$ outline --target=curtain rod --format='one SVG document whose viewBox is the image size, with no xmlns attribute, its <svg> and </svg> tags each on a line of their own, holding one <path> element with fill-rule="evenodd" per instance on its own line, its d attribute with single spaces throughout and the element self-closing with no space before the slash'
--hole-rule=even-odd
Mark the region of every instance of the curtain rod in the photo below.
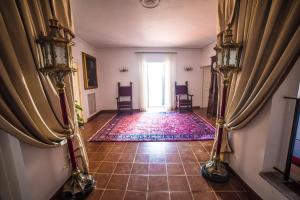
<svg viewBox="0 0 300 200">
<path fill-rule="evenodd" d="M 168 54 L 177 54 L 177 52 L 135 52 L 136 54 L 143 53 L 150 53 L 155 54 L 153 53 L 165 54 L 163 53 Z"/>
</svg>

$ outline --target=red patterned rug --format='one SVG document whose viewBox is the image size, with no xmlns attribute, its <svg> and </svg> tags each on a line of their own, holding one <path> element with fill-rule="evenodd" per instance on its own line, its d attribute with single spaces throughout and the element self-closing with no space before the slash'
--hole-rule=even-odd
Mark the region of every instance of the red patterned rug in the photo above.
<svg viewBox="0 0 300 200">
<path fill-rule="evenodd" d="M 207 140 L 212 140 L 214 137 L 214 127 L 194 113 L 190 112 L 183 113 L 173 112 L 160 112 L 156 113 L 142 112 L 136 112 L 132 114 L 119 114 L 115 116 L 88 140 L 93 142 L 100 141 L 184 141 Z"/>
</svg>

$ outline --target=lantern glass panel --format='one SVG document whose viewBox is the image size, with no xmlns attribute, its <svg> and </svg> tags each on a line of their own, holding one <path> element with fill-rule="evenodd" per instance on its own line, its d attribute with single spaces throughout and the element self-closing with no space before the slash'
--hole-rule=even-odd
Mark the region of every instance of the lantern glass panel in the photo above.
<svg viewBox="0 0 300 200">
<path fill-rule="evenodd" d="M 224 65 L 228 65 L 229 64 L 230 54 L 230 50 L 228 48 L 224 48 L 224 52 L 225 54 L 223 58 L 225 60 L 223 61 Z"/>
<path fill-rule="evenodd" d="M 229 64 L 232 65 L 236 66 L 237 65 L 236 60 L 237 62 L 237 48 L 230 48 L 230 55 Z"/>
<path fill-rule="evenodd" d="M 222 65 L 222 51 L 218 50 L 217 51 L 217 63 L 218 65 Z"/>
<path fill-rule="evenodd" d="M 56 45 L 55 49 L 56 53 L 56 63 L 59 65 L 65 65 L 67 64 L 66 55 L 66 50 L 65 46 L 60 45 Z"/>
<path fill-rule="evenodd" d="M 224 49 L 223 48 L 220 52 L 221 56 L 220 57 L 221 62 L 221 66 L 225 64 L 224 61 L 226 60 L 224 59 L 225 55 Z"/>
<path fill-rule="evenodd" d="M 217 63 L 215 62 L 212 63 L 212 68 L 215 70 L 217 70 Z"/>
<path fill-rule="evenodd" d="M 50 68 L 53 64 L 52 55 L 50 43 L 46 42 L 44 43 L 45 57 L 46 61 L 45 62 L 46 66 L 50 66 Z"/>
</svg>

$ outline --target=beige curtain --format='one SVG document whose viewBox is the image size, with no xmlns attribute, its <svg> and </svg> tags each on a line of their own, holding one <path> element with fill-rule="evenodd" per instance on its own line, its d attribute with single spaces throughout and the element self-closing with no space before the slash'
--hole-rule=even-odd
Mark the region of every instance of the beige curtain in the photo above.
<svg viewBox="0 0 300 200">
<path fill-rule="evenodd" d="M 55 87 L 49 78 L 46 78 L 38 72 L 38 68 L 41 66 L 42 62 L 40 49 L 36 42 L 37 37 L 41 34 L 48 35 L 48 20 L 51 18 L 57 18 L 65 32 L 73 36 L 73 25 L 69 0 L 46 0 L 42 1 L 30 0 L 8 0 L 6 1 L 0 1 L 0 8 L 1 12 L 0 19 L 1 34 L 0 39 L 0 53 L 1 57 L 0 64 L 0 128 L 6 132 L 29 144 L 39 147 L 47 148 L 62 145 L 65 139 L 63 132 L 62 122 L 58 96 Z M 66 95 L 68 104 L 69 118 L 72 129 L 75 133 L 75 142 L 78 150 L 77 155 L 82 161 L 82 167 L 87 171 L 87 162 L 86 155 L 82 140 L 79 133 L 75 117 L 71 78 L 66 76 Z"/>
<path fill-rule="evenodd" d="M 300 44 L 300 31 L 299 27 L 300 19 L 300 0 L 242 0 L 219 0 L 218 8 L 219 30 L 221 36 L 228 23 L 232 24 L 236 42 L 242 42 L 243 46 L 242 54 L 240 62 L 241 72 L 234 76 L 232 82 L 229 94 L 228 105 L 226 114 L 227 130 L 233 130 L 240 129 L 247 125 L 255 116 L 276 90 L 284 79 L 299 56 Z M 230 151 L 226 135 L 224 142 L 223 151 Z"/>
</svg>

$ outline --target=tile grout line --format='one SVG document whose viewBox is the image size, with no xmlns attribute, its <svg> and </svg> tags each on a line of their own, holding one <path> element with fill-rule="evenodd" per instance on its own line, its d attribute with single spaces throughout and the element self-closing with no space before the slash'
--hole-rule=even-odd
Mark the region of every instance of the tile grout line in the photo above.
<svg viewBox="0 0 300 200">
<path fill-rule="evenodd" d="M 201 163 L 200 162 L 195 153 L 192 147 L 191 150 L 193 154 L 197 161 L 197 163 Z M 202 146 L 202 145 L 201 144 L 201 146 Z"/>
<path fill-rule="evenodd" d="M 134 175 L 146 175 L 150 177 L 153 176 L 153 177 L 158 176 L 162 176 L 165 174 L 155 174 L 151 175 L 143 174 L 131 174 Z M 95 172 L 94 174 L 112 174 L 107 172 L 101 173 Z M 113 173 L 116 175 L 129 175 L 125 173 L 123 173 L 125 174 L 121 173 Z M 176 174 L 174 175 L 170 175 L 173 176 L 187 176 L 183 174 Z M 242 191 L 236 190 L 238 192 L 244 192 L 246 191 Z M 187 175 L 190 176 L 196 176 L 194 175 Z M 170 164 L 173 165 L 175 164 Z M 178 164 L 177 162 L 176 164 Z"/>
<path fill-rule="evenodd" d="M 107 183 L 104 188 L 103 192 L 100 199 L 102 199 L 104 195 L 105 191 L 109 190 L 107 188 L 107 187 L 112 177 L 117 166 L 117 164 L 116 164 L 112 172 L 113 173 L 109 173 L 111 174 L 109 179 Z M 106 156 L 108 156 L 109 153 L 108 152 Z"/>
<path fill-rule="evenodd" d="M 102 193 L 99 199 L 100 200 L 102 199 L 106 190 L 106 188 L 112 176 L 112 174 L 111 174 L 109 179 L 105 187 L 104 188 Z M 103 160 L 108 156 L 109 152 L 107 152 L 107 153 L 103 159 Z M 103 162 L 102 160 L 101 165 L 99 165 L 99 168 L 102 164 Z"/>
<path fill-rule="evenodd" d="M 123 199 L 124 200 L 126 195 L 129 183 L 131 177 L 131 173 L 133 168 L 133 164 L 134 164 L 133 162 L 130 170 L 129 175 L 126 186 L 124 194 Z M 124 151 L 128 143 L 127 143 L 124 149 L 122 150 Z M 136 151 L 135 154 L 136 156 Z M 137 152 L 137 149 L 136 150 Z"/>
<path fill-rule="evenodd" d="M 149 153 L 149 159 L 147 165 L 148 163 L 148 167 L 147 182 L 147 187 L 146 200 L 149 198 L 149 188 L 150 174 L 149 172 L 150 168 L 150 157 L 151 157 Z"/>
<path fill-rule="evenodd" d="M 196 158 L 198 162 L 198 166 L 200 167 L 200 176 L 202 176 L 203 177 L 201 173 L 201 163 L 203 162 L 200 162 L 196 155 L 194 151 L 193 150 L 194 155 Z M 210 184 L 208 183 L 207 183 L 210 189 L 214 194 L 217 200 L 217 197 L 214 190 Z M 202 149 L 203 147 L 206 152 L 205 153 L 209 154 L 207 150 L 203 145 L 204 144 L 200 143 L 202 147 Z"/>
<path fill-rule="evenodd" d="M 213 148 L 212 147 L 211 151 L 208 151 L 206 147 L 201 143 L 201 146 L 205 149 L 206 153 L 208 153 L 210 155 L 212 151 Z"/>
<path fill-rule="evenodd" d="M 212 192 L 216 199 L 218 199 L 216 192 L 209 183 L 208 185 L 210 188 Z M 210 153 L 205 146 L 201 143 L 201 145 L 209 156 L 209 160 L 210 158 L 210 154 L 212 151 L 211 149 Z M 200 164 L 200 163 L 198 159 L 196 156 L 198 162 L 199 162 L 199 166 Z"/>
<path fill-rule="evenodd" d="M 108 190 L 119 191 L 123 191 L 125 190 L 119 189 L 110 189 L 98 188 L 95 190 Z M 155 192 L 159 192 L 159 193 L 161 192 L 166 193 L 171 192 L 167 190 L 159 190 L 157 191 L 152 191 Z M 137 192 L 144 192 L 146 191 L 134 190 L 128 190 L 126 191 Z M 190 191 L 183 190 L 180 190 L 176 191 L 171 191 L 173 192 L 188 192 Z M 226 192 L 224 191 L 223 193 L 232 193 L 232 191 L 226 191 Z M 246 192 L 239 192 L 242 193 L 248 193 Z M 211 191 L 206 191 L 209 192 L 213 192 Z"/>
<path fill-rule="evenodd" d="M 166 171 L 167 183 L 168 189 L 169 193 L 168 191 L 169 195 L 169 200 L 171 200 L 171 195 L 169 183 L 169 177 L 167 165 L 166 160 L 165 161 L 165 165 Z"/>
<path fill-rule="evenodd" d="M 226 190 L 228 191 L 217 191 L 220 192 L 238 192 L 238 190 L 234 190 L 234 187 L 231 182 L 228 182 L 229 184 L 233 189 L 232 191 L 230 190 L 231 191 Z M 202 143 L 201 144 L 206 151 L 208 155 L 209 154 L 209 158 L 210 160 L 210 154 L 212 152 L 212 151 L 211 149 L 210 153 L 208 152 L 210 151 L 207 151 L 207 150 Z M 216 196 L 216 192 L 215 194 L 216 191 L 214 191 L 210 184 L 209 185 L 212 189 Z M 199 163 L 200 163 L 197 157 L 196 157 Z"/>
<path fill-rule="evenodd" d="M 212 191 L 216 199 L 217 197 L 217 192 L 234 192 L 240 198 L 241 198 L 239 194 L 243 194 L 241 193 L 246 192 L 248 191 L 240 190 L 236 190 L 234 186 L 232 191 L 223 191 L 225 190 L 218 191 L 210 190 Z M 209 154 L 208 148 L 209 150 L 210 143 L 200 143 L 199 145 L 201 146 L 202 144 L 203 149 L 205 152 L 205 153 Z M 97 172 L 101 165 L 102 163 L 103 165 L 104 160 L 100 161 L 99 160 L 99 164 L 95 169 L 96 172 L 93 174 L 99 174 L 98 172 Z M 181 154 L 179 153 L 178 155 L 180 159 L 184 169 L 185 173 L 187 172 L 186 169 L 188 169 L 183 164 Z M 109 156 L 108 154 L 113 151 L 111 147 L 110 150 L 106 152 L 100 152 L 102 153 L 106 153 L 104 158 L 105 160 L 105 157 Z M 199 159 L 196 157 L 197 162 L 199 162 L 196 164 L 200 165 Z M 100 143 L 102 147 L 102 145 L 106 146 L 106 143 Z M 112 144 L 116 145 L 117 143 L 113 142 L 115 143 L 108 143 L 109 145 Z M 101 195 L 100 199 L 104 197 L 103 196 L 104 192 Z M 194 152 L 193 150 L 193 155 L 196 156 L 195 150 Z M 147 177 L 147 181 L 149 179 L 150 175 L 148 175 Z M 104 188 L 104 191 L 107 190 L 111 190 L 106 188 Z M 90 152 L 93 153 L 99 153 L 97 149 L 97 152 Z M 148 189 L 149 182 L 147 183 L 147 187 Z M 231 183 L 231 187 L 235 185 Z M 108 173 L 104 173 L 103 174 L 107 174 L 111 175 Z M 133 158 L 134 159 L 136 155 L 134 155 Z M 147 199 L 148 197 L 148 191 L 147 193 Z M 185 176 L 187 177 L 188 175 L 186 174 Z M 187 179 L 188 183 L 190 182 Z M 167 192 L 171 192 L 169 191 L 164 191 Z M 126 146 L 128 145 L 126 142 Z M 167 171 L 168 173 L 168 169 L 166 169 Z M 114 189 L 110 189 L 113 190 L 116 190 Z M 109 160 L 108 163 L 110 163 Z M 176 164 L 176 162 L 173 163 Z M 211 186 L 210 183 L 209 186 Z M 132 166 L 134 163 L 133 161 L 133 163 Z M 168 183 L 169 185 L 169 180 Z M 99 189 L 101 188 L 96 188 Z M 99 147 L 98 149 L 100 149 Z M 148 166 L 149 168 L 149 165 Z"/>
<path fill-rule="evenodd" d="M 194 197 L 194 195 L 193 195 L 191 187 L 187 176 L 185 168 L 183 164 L 182 157 L 181 159 L 181 154 L 178 147 L 178 143 L 176 143 L 176 146 L 178 151 L 182 166 L 183 166 L 184 171 L 186 180 L 187 180 L 188 186 L 190 190 L 191 195 L 193 200 L 195 200 Z"/>
<path fill-rule="evenodd" d="M 149 198 L 149 175 L 147 175 L 147 182 L 146 195 L 146 200 Z"/>
<path fill-rule="evenodd" d="M 149 166 L 151 165 L 149 165 L 150 159 L 150 154 L 149 156 L 149 161 L 148 159 L 149 162 L 146 164 L 148 164 L 148 168 L 147 181 L 146 196 L 146 200 L 149 198 Z M 138 146 L 139 149 L 141 143 L 139 143 Z M 137 153 L 138 155 L 138 152 Z"/>
<path fill-rule="evenodd" d="M 101 162 L 101 163 L 98 167 L 96 172 L 97 172 L 101 165 L 104 161 L 112 149 L 112 146 L 111 146 L 109 151 L 106 152 L 106 154 Z M 99 148 L 101 145 L 98 147 Z M 99 152 L 98 151 L 98 153 L 99 153 Z"/>
</svg>

